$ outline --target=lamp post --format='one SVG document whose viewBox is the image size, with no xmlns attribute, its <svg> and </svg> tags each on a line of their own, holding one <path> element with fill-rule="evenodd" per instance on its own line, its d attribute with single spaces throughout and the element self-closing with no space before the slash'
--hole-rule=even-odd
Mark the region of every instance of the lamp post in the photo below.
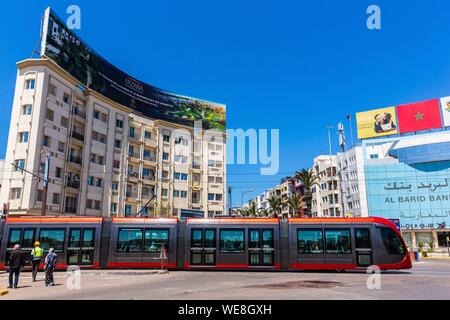
<svg viewBox="0 0 450 320">
<path fill-rule="evenodd" d="M 248 189 L 250 190 L 243 191 L 241 194 L 241 208 L 243 205 L 243 196 L 248 193 L 251 192 L 255 191 L 253 190 L 255 189 Z"/>
</svg>

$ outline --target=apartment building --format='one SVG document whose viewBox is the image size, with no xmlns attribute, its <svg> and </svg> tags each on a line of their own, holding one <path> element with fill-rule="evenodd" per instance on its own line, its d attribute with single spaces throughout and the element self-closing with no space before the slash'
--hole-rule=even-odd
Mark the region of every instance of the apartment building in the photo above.
<svg viewBox="0 0 450 320">
<path fill-rule="evenodd" d="M 19 168 L 25 169 L 43 177 L 46 154 L 50 155 L 49 181 L 46 212 L 53 215 L 132 216 L 139 212 L 143 215 L 167 216 L 177 214 L 183 209 L 201 211 L 206 216 L 225 212 L 225 133 L 218 131 L 204 130 L 156 119 L 150 119 L 137 114 L 131 109 L 115 102 L 89 89 L 79 86 L 77 80 L 49 59 L 42 58 L 19 61 L 2 185 L 1 203 L 9 203 L 9 214 L 40 214 L 43 194 L 43 181 Z M 154 194 L 156 199 L 147 204 Z"/>
<path fill-rule="evenodd" d="M 320 217 L 343 217 L 341 206 L 341 192 L 339 184 L 339 180 L 336 166 L 337 162 L 336 155 L 321 155 L 314 158 L 312 170 L 315 174 L 319 176 L 319 180 L 318 185 L 312 188 L 312 215 Z"/>
</svg>

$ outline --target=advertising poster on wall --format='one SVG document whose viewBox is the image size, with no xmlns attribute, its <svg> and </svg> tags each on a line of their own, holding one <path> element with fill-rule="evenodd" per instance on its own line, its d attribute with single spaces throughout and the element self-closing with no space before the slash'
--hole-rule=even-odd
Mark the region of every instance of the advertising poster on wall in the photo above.
<svg viewBox="0 0 450 320">
<path fill-rule="evenodd" d="M 50 59 L 78 80 L 84 86 L 120 104 L 133 109 L 135 113 L 143 115 L 153 119 L 160 119 L 185 125 L 193 126 L 195 121 L 201 120 L 205 129 L 213 129 L 225 132 L 226 121 L 225 105 L 175 94 L 160 89 L 140 81 L 123 72 L 100 56 L 67 27 L 63 21 L 59 18 L 48 8 L 45 13 L 43 36 L 41 47 L 41 55 Z"/>
<path fill-rule="evenodd" d="M 388 107 L 362 112 L 356 113 L 356 118 L 358 135 L 358 139 L 362 139 L 395 134 L 398 133 L 397 129 L 395 107 Z"/>
<path fill-rule="evenodd" d="M 439 98 L 430 100 L 397 106 L 398 121 L 400 129 L 400 133 L 413 132 L 438 128 L 442 128 L 442 124 L 440 114 L 440 109 Z"/>
<path fill-rule="evenodd" d="M 444 124 L 445 127 L 450 126 L 450 96 L 446 97 L 444 97 L 440 99 L 441 105 L 441 111 Z"/>
</svg>

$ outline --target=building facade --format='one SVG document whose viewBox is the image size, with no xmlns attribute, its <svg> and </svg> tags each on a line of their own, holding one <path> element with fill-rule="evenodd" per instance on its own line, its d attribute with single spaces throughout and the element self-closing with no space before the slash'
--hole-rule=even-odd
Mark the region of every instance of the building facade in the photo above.
<svg viewBox="0 0 450 320">
<path fill-rule="evenodd" d="M 225 133 L 218 131 L 204 130 L 157 119 L 152 119 L 135 114 L 131 109 L 115 102 L 91 90 L 79 86 L 77 80 L 49 59 L 43 58 L 25 60 L 18 63 L 18 68 L 2 185 L 1 203 L 9 203 L 9 214 L 41 214 L 43 181 L 19 168 L 43 176 L 45 155 L 50 155 L 49 181 L 46 210 L 48 214 L 59 215 L 132 216 L 138 213 L 151 216 L 166 216 L 178 214 L 181 209 L 202 211 L 205 216 L 224 213 L 226 165 L 225 160 Z M 149 203 L 154 194 L 157 198 Z"/>
<path fill-rule="evenodd" d="M 336 155 L 320 155 L 313 159 L 313 166 L 311 169 L 315 175 L 319 177 L 318 185 L 314 186 L 312 189 L 312 206 L 311 210 L 312 216 L 321 217 L 342 217 L 343 215 L 341 207 L 341 193 L 339 185 L 339 178 L 337 172 L 337 159 Z"/>
</svg>

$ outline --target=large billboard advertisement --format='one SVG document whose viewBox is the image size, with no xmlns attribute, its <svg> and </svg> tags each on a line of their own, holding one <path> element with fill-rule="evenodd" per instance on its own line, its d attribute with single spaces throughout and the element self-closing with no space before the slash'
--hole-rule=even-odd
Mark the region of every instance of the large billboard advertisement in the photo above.
<svg viewBox="0 0 450 320">
<path fill-rule="evenodd" d="M 441 103 L 441 111 L 444 124 L 445 127 L 450 126 L 450 96 L 446 97 L 444 97 L 440 99 Z"/>
<path fill-rule="evenodd" d="M 383 136 L 390 135 L 398 133 L 396 121 L 396 114 L 395 107 L 388 107 L 362 112 L 356 113 L 356 118 L 358 135 L 358 139 L 362 139 Z"/>
<path fill-rule="evenodd" d="M 400 128 L 400 133 L 413 132 L 417 131 L 433 129 L 438 128 L 442 128 L 442 124 L 441 120 L 439 99 L 434 99 L 425 101 L 408 104 L 397 106 L 398 121 Z"/>
<path fill-rule="evenodd" d="M 225 105 L 174 94 L 139 81 L 118 69 L 99 55 L 85 43 L 73 32 L 48 8 L 45 15 L 41 55 L 52 60 L 78 80 L 84 86 L 99 93 L 108 98 L 120 104 L 130 108 L 136 113 L 155 119 L 160 119 L 185 125 L 193 126 L 194 121 L 202 120 L 204 129 L 213 129 L 225 131 L 226 120 Z"/>
</svg>

